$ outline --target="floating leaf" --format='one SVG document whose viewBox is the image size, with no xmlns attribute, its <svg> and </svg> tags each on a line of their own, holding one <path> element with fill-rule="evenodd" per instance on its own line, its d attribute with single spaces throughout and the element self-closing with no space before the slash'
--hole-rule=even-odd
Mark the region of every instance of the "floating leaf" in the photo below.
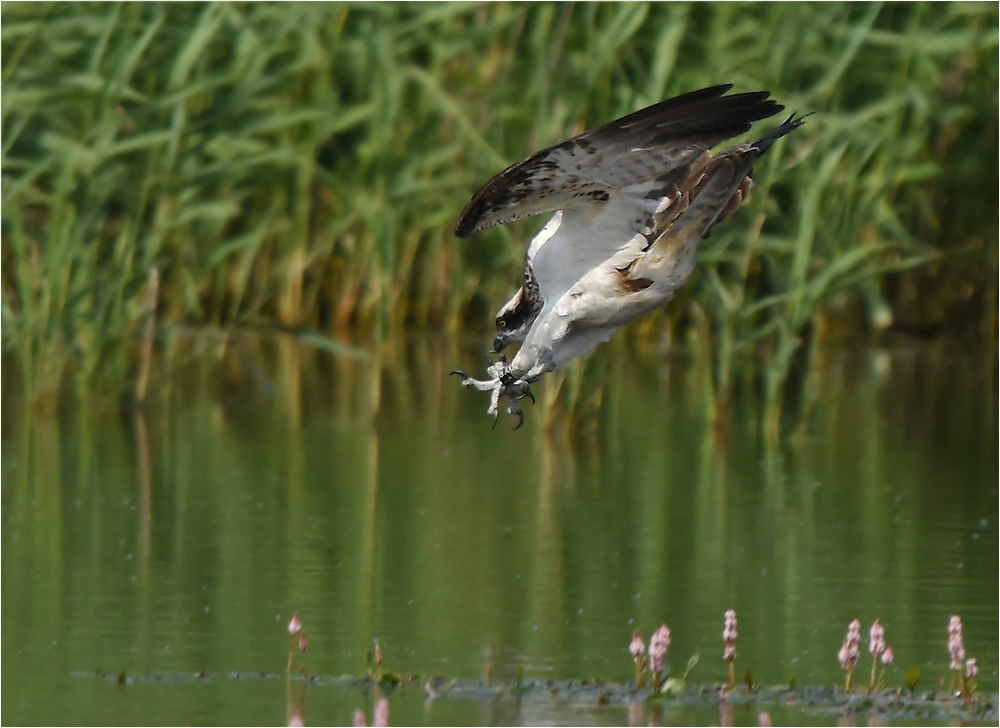
<svg viewBox="0 0 1000 728">
<path fill-rule="evenodd" d="M 748 690 L 753 691 L 755 687 L 752 671 L 748 668 L 744 674 L 744 679 L 747 686 Z"/>
<path fill-rule="evenodd" d="M 797 680 L 797 676 L 793 675 L 789 680 L 788 687 L 789 690 L 794 690 L 796 685 Z"/>
<path fill-rule="evenodd" d="M 921 674 L 920 670 L 914 667 L 907 671 L 904 677 L 905 683 L 911 692 L 915 689 L 916 685 L 920 678 Z"/>
<path fill-rule="evenodd" d="M 673 677 L 666 680 L 662 685 L 661 692 L 664 696 L 673 697 L 679 696 L 684 691 L 684 681 Z"/>
<path fill-rule="evenodd" d="M 380 685 L 389 686 L 397 685 L 403 681 L 403 676 L 384 670 L 379 670 L 374 678 L 375 682 Z"/>
</svg>

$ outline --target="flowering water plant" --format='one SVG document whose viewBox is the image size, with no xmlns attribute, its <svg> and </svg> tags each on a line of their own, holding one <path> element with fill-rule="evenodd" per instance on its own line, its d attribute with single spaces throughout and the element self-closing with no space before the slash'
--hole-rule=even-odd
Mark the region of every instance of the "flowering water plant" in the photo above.
<svg viewBox="0 0 1000 728">
<path fill-rule="evenodd" d="M 723 632 L 724 648 L 724 658 L 729 664 L 729 671 L 730 675 L 729 680 L 728 687 L 731 688 L 735 687 L 736 681 L 735 662 L 736 656 L 736 639 L 738 635 L 737 628 L 737 612 L 731 609 L 726 611 L 724 619 L 724 628 Z"/>
</svg>

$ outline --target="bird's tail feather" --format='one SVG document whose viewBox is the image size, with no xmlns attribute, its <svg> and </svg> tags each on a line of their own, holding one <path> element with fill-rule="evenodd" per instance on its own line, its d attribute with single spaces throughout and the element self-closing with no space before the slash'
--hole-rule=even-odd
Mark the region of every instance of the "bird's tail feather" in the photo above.
<svg viewBox="0 0 1000 728">
<path fill-rule="evenodd" d="M 698 189 L 692 190 L 691 206 L 678 217 L 676 224 L 678 228 L 683 228 L 686 223 L 702 224 L 701 237 L 708 238 L 714 225 L 727 217 L 748 197 L 754 163 L 779 139 L 801 126 L 811 113 L 801 117 L 792 115 L 779 127 L 752 144 L 743 144 L 721 153 L 710 162 Z M 745 186 L 745 194 L 738 191 Z"/>
</svg>

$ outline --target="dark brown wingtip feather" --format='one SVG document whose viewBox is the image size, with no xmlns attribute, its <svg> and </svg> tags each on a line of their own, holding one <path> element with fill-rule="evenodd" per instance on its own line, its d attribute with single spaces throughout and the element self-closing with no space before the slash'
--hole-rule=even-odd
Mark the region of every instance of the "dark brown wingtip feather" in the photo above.
<svg viewBox="0 0 1000 728">
<path fill-rule="evenodd" d="M 740 135 L 750 130 L 754 122 L 770 117 L 782 111 L 784 106 L 769 98 L 770 92 L 760 91 L 708 99 L 673 110 L 665 121 L 657 123 L 658 114 L 652 115 L 648 124 L 651 129 L 653 143 L 664 143 L 671 140 L 690 138 L 712 139 L 720 141 Z M 612 131 L 614 123 L 607 128 Z"/>
<path fill-rule="evenodd" d="M 774 142 L 798 128 L 804 124 L 806 118 L 813 115 L 814 112 L 810 112 L 802 116 L 797 117 L 793 114 L 780 126 L 754 143 L 753 147 L 757 149 L 761 153 L 767 150 Z"/>
</svg>

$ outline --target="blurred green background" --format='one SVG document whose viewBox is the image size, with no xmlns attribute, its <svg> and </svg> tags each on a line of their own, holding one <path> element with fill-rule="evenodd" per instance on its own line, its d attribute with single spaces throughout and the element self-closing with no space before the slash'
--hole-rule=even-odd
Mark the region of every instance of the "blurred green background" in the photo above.
<svg viewBox="0 0 1000 728">
<path fill-rule="evenodd" d="M 920 665 L 923 691 L 948 676 L 946 620 L 961 613 L 984 690 L 995 691 L 997 510 L 998 10 L 997 3 L 572 4 L 2 3 L 2 83 L 3 601 L 5 722 L 250 722 L 275 723 L 286 711 L 283 682 L 229 680 L 229 670 L 281 674 L 287 662 L 287 616 L 299 609 L 309 624 L 314 672 L 361 674 L 372 638 L 382 639 L 393 668 L 473 679 L 495 665 L 498 675 L 631 678 L 627 638 L 667 620 L 675 631 L 674 666 L 702 650 L 701 683 L 725 676 L 718 643 L 725 608 L 740 609 L 744 664 L 763 680 L 828 686 L 843 678 L 835 655 L 850 618 L 884 619 L 898 654 L 889 685 Z M 665 98 L 722 82 L 739 92 L 766 89 L 791 112 L 815 115 L 761 159 L 752 200 L 701 247 L 697 272 L 672 304 L 622 330 L 604 347 L 545 378 L 523 430 L 490 432 L 483 400 L 460 388 L 450 369 L 482 367 L 495 311 L 518 286 L 524 249 L 543 219 L 505 225 L 464 241 L 452 236 L 459 213 L 480 184 L 536 150 Z M 419 689 L 392 705 L 404 722 L 511 723 L 475 705 L 449 700 L 424 718 Z M 311 721 L 345 722 L 365 696 L 313 690 Z M 127 687 L 97 677 L 218 674 L 203 685 Z M 580 711 L 539 717 L 527 703 L 525 722 L 580 722 Z M 719 721 L 718 705 L 700 705 L 697 722 Z M 794 713 L 787 723 L 830 718 Z"/>
<path fill-rule="evenodd" d="M 724 401 L 743 372 L 751 371 L 769 404 L 780 404 L 786 382 L 820 341 L 890 329 L 922 337 L 944 335 L 996 348 L 997 228 L 998 9 L 996 3 L 892 4 L 664 4 L 4 3 L 2 23 L 2 193 L 3 345 L 21 361 L 30 393 L 44 392 L 71 378 L 118 393 L 134 388 L 144 339 L 155 347 L 166 327 L 191 324 L 230 327 L 260 323 L 328 333 L 330 346 L 360 331 L 381 341 L 405 328 L 487 331 L 494 311 L 516 289 L 525 243 L 542 221 L 514 224 L 460 242 L 451 234 L 458 214 L 479 184 L 537 149 L 665 98 L 709 85 L 733 82 L 736 91 L 767 89 L 792 112 L 817 112 L 803 129 L 763 159 L 752 203 L 702 247 L 696 279 L 675 302 L 629 334 L 683 336 L 711 356 L 714 387 Z"/>
</svg>

